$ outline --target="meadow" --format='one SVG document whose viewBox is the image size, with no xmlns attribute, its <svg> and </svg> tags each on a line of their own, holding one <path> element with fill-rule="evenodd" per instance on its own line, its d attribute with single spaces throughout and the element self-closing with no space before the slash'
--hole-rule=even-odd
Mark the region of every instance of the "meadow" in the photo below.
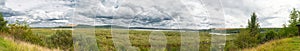
<svg viewBox="0 0 300 51">
<path fill-rule="evenodd" d="M 293 37 L 289 38 L 286 38 L 278 40 L 273 40 L 264 44 L 260 45 L 259 46 L 247 49 L 242 50 L 244 51 L 296 51 L 300 50 L 300 46 L 299 48 L 300 44 L 300 38 L 299 40 L 300 37 Z"/>
<path fill-rule="evenodd" d="M 117 49 L 113 41 L 112 30 L 108 28 L 92 28 L 94 29 L 86 28 L 80 28 L 80 32 L 92 32 L 90 33 L 85 33 L 90 35 L 80 35 L 78 36 L 75 31 L 76 31 L 76 27 L 75 29 L 69 28 L 32 28 L 31 30 L 32 32 L 31 37 L 26 37 L 30 40 L 15 39 L 11 36 L 7 34 L 1 34 L 0 42 L 0 51 L 21 51 L 25 50 L 34 51 L 69 51 L 84 50 L 88 50 L 107 51 L 117 51 Z M 239 34 L 233 33 L 231 34 L 226 36 L 226 41 L 225 39 L 226 44 L 224 48 L 221 48 L 227 51 L 241 51 L 239 50 L 246 51 L 263 51 L 284 50 L 299 50 L 298 46 L 296 45 L 299 45 L 299 38 L 297 37 L 286 38 L 277 40 L 272 40 L 254 47 L 246 48 L 238 48 L 236 44 L 235 45 L 236 39 L 240 36 L 237 36 L 241 33 L 243 34 L 243 32 L 240 32 Z M 130 29 L 129 32 L 129 38 L 131 45 L 131 46 L 135 47 L 139 51 L 150 51 L 151 47 L 150 39 L 151 33 L 152 32 L 157 30 L 140 30 Z M 159 30 L 159 31 L 163 32 L 167 40 L 166 47 L 163 51 L 178 51 L 182 49 L 181 44 L 183 40 L 181 38 L 182 35 L 180 31 L 176 30 Z M 209 31 L 197 31 L 199 36 L 199 47 L 199 51 L 207 51 L 216 50 L 212 48 L 214 43 L 212 40 L 214 35 L 210 34 Z M 227 32 L 239 30 L 237 29 L 233 30 L 230 30 Z M 94 45 L 92 40 L 96 40 Z M 39 38 L 37 39 L 30 39 L 32 38 Z M 270 29 L 264 29 L 267 30 L 272 30 Z M 82 47 L 79 46 L 84 46 Z"/>
<path fill-rule="evenodd" d="M 101 28 L 98 28 L 94 29 L 85 29 L 89 31 L 89 32 L 93 32 L 95 33 L 94 36 L 96 39 L 98 50 L 103 51 L 115 51 L 116 49 L 113 42 L 111 33 L 111 29 Z M 130 44 L 131 42 L 132 46 L 137 47 L 139 51 L 146 51 L 150 50 L 151 46 L 151 44 L 149 42 L 149 37 L 152 31 L 153 30 L 129 30 L 129 34 Z M 170 30 L 166 31 L 162 31 L 166 37 L 167 42 L 165 51 L 166 50 L 168 50 L 175 51 L 180 50 L 181 44 L 181 36 L 180 31 Z M 212 35 L 207 31 L 199 31 L 199 50 L 204 51 L 210 51 L 211 45 L 211 40 Z M 37 35 L 45 38 L 42 38 L 47 41 L 48 39 L 46 38 L 56 33 L 56 31 L 61 29 L 63 30 L 67 30 L 71 28 L 33 28 L 32 30 L 34 35 Z M 226 35 L 226 40 L 229 41 L 233 39 L 233 36 L 228 35 L 227 37 Z M 73 37 L 74 39 L 74 35 L 73 33 Z M 71 33 L 73 32 L 68 32 Z M 74 46 L 76 46 L 75 44 Z"/>
<path fill-rule="evenodd" d="M 29 43 L 27 42 L 16 40 L 13 38 L 6 36 L 6 37 L 2 35 L 0 38 L 0 51 L 60 51 L 60 49 L 49 49 L 49 48 L 34 44 Z"/>
</svg>

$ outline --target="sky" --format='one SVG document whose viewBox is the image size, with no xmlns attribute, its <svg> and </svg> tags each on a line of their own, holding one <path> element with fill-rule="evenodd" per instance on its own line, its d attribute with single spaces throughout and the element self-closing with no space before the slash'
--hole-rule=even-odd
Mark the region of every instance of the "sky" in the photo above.
<svg viewBox="0 0 300 51">
<path fill-rule="evenodd" d="M 258 16 L 259 22 L 262 28 L 263 27 L 282 27 L 283 24 L 288 24 L 289 17 L 290 11 L 294 8 L 298 9 L 299 11 L 300 5 L 300 0 L 225 0 L 227 1 L 222 1 L 225 13 L 226 20 L 227 27 L 246 27 L 248 19 L 250 19 L 250 17 L 251 13 L 255 12 Z"/>
<path fill-rule="evenodd" d="M 64 26 L 68 24 L 74 24 L 97 25 L 116 25 L 132 27 L 148 27 L 163 28 L 186 29 L 197 29 L 220 28 L 241 28 L 247 26 L 247 22 L 253 12 L 257 13 L 259 22 L 262 27 L 282 27 L 283 24 L 287 24 L 288 22 L 290 12 L 293 8 L 300 9 L 300 0 L 0 0 L 0 12 L 3 12 L 5 16 L 5 19 L 12 23 L 16 20 L 24 21 L 29 22 L 32 27 L 43 27 Z"/>
</svg>

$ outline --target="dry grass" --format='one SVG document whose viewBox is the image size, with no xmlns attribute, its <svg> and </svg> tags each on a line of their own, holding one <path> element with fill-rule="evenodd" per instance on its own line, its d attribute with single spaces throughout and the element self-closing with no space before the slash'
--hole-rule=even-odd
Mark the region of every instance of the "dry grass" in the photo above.
<svg viewBox="0 0 300 51">
<path fill-rule="evenodd" d="M 36 45 L 30 43 L 19 41 L 11 41 L 10 45 L 15 46 L 11 48 L 15 49 L 13 50 L 20 51 L 28 51 L 26 50 L 31 51 L 61 51 L 58 49 L 51 49 L 44 47 Z M 11 40 L 13 39 L 7 38 L 3 38 L 6 40 Z"/>
<path fill-rule="evenodd" d="M 1 34 L 2 34 L 0 37 L 2 39 L 0 39 L 3 45 L 2 46 L 6 47 L 1 49 L 0 47 L 0 51 L 60 51 L 62 50 L 56 49 L 51 49 L 37 45 L 26 42 L 21 41 L 17 40 L 14 39 L 9 36 L 5 35 L 4 36 L 2 32 Z"/>
</svg>

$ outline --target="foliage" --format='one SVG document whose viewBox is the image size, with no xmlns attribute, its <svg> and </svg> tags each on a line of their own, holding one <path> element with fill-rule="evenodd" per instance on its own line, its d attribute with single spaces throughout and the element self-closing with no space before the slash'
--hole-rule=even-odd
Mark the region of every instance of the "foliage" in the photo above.
<svg viewBox="0 0 300 51">
<path fill-rule="evenodd" d="M 300 50 L 299 45 L 300 47 L 300 41 L 299 37 L 290 37 L 292 38 L 287 38 L 271 41 L 266 43 L 259 46 L 255 48 L 251 49 L 251 51 L 295 51 Z M 243 51 L 247 51 L 249 50 L 245 50 Z"/>
<path fill-rule="evenodd" d="M 254 47 L 258 45 L 257 43 L 260 41 L 256 39 L 258 38 L 251 36 L 251 33 L 250 35 L 249 30 L 243 30 L 235 37 L 237 38 L 233 40 L 235 45 L 239 48 L 245 48 Z"/>
<path fill-rule="evenodd" d="M 9 24 L 9 29 L 10 27 L 9 32 L 15 39 L 16 39 L 25 41 L 37 44 L 42 44 L 41 40 L 42 41 L 43 40 L 39 38 L 41 37 L 33 35 L 30 27 L 28 27 L 30 26 L 25 23 L 22 23 L 22 24 L 17 21 L 17 22 L 13 24 Z"/>
<path fill-rule="evenodd" d="M 287 24 L 284 24 L 282 29 L 278 32 L 278 36 L 280 36 L 277 38 L 284 38 L 288 37 L 289 33 L 288 31 L 289 31 L 286 25 Z"/>
<path fill-rule="evenodd" d="M 272 40 L 279 39 L 280 37 L 280 35 L 276 32 L 273 30 L 268 30 L 266 33 L 262 34 L 260 34 L 258 38 L 259 38 L 260 42 L 261 43 L 262 43 Z"/>
<path fill-rule="evenodd" d="M 59 49 L 50 49 L 43 47 L 32 44 L 31 44 L 24 42 L 18 41 L 14 41 L 8 38 L 4 38 L 0 37 L 0 51 L 59 51 Z"/>
<path fill-rule="evenodd" d="M 0 13 L 0 32 L 6 32 L 8 30 L 6 24 L 7 26 L 7 21 L 4 20 L 2 13 Z"/>
<path fill-rule="evenodd" d="M 239 50 L 239 47 L 233 42 L 235 41 L 227 41 L 226 44 L 225 49 L 223 50 L 228 51 L 234 51 Z"/>
<path fill-rule="evenodd" d="M 299 35 L 297 33 L 299 32 L 297 31 L 298 29 L 296 25 L 299 23 L 300 23 L 300 12 L 298 10 L 294 9 L 291 11 L 290 18 L 289 23 L 291 23 L 286 26 L 284 24 L 284 27 L 282 31 L 283 32 L 279 32 L 281 33 L 284 34 L 282 33 L 287 34 L 282 36 L 291 37 Z"/>
<path fill-rule="evenodd" d="M 298 11 L 294 9 L 291 13 L 290 16 L 289 24 L 290 22 L 290 24 L 286 26 L 286 25 L 283 26 L 285 27 L 278 32 L 273 31 L 275 30 L 269 30 L 264 33 L 260 33 L 261 29 L 260 31 L 258 20 L 257 22 L 257 16 L 254 12 L 251 16 L 251 18 L 248 22 L 248 25 L 246 29 L 247 30 L 240 30 L 243 31 L 239 33 L 234 40 L 235 45 L 239 47 L 240 48 L 247 48 L 254 47 L 260 44 L 262 44 L 271 40 L 273 40 L 281 38 L 296 36 L 297 32 L 297 29 L 296 24 L 298 24 L 300 22 L 299 11 Z"/>
<path fill-rule="evenodd" d="M 47 43 L 49 47 L 57 47 L 67 50 L 71 50 L 71 49 L 73 46 L 72 32 L 71 31 L 63 30 L 57 30 L 55 34 L 54 34 L 49 37 L 48 36 L 48 40 L 51 40 L 47 42 L 49 43 Z"/>
<path fill-rule="evenodd" d="M 248 32 L 252 35 L 249 36 L 255 37 L 253 36 L 257 36 L 255 35 L 260 33 L 258 19 L 257 21 L 257 16 L 254 12 L 251 16 L 251 18 L 252 19 L 248 20 L 248 25 L 246 29 L 250 31 Z"/>
<path fill-rule="evenodd" d="M 233 40 L 235 45 L 239 48 L 247 48 L 257 46 L 260 40 L 257 38 L 260 34 L 259 35 L 260 31 L 259 28 L 259 24 L 257 20 L 257 16 L 254 12 L 251 16 L 251 18 L 252 19 L 248 20 L 248 25 L 246 29 L 245 30 L 241 30 L 241 31 L 238 35 L 237 33 L 236 39 Z"/>
</svg>

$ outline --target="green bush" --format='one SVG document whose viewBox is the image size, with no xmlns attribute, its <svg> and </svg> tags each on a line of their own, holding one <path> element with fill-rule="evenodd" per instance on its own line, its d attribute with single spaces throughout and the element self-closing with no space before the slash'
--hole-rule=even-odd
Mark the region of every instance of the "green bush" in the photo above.
<svg viewBox="0 0 300 51">
<path fill-rule="evenodd" d="M 285 27 L 281 29 L 278 33 L 278 38 L 286 38 L 288 35 L 288 31 L 287 33 L 288 29 L 287 31 L 285 24 L 284 26 Z"/>
<path fill-rule="evenodd" d="M 71 31 L 63 30 L 57 30 L 55 34 L 54 34 L 49 37 L 48 36 L 48 40 L 49 40 L 47 44 L 48 44 L 48 47 L 53 47 L 57 48 L 58 47 L 65 50 L 73 50 L 71 49 L 73 46 L 72 32 Z"/>
<path fill-rule="evenodd" d="M 258 38 L 260 43 L 262 44 L 271 40 L 279 39 L 280 38 L 280 34 L 279 36 L 278 32 L 276 32 L 273 30 L 268 30 L 267 32 L 259 35 Z"/>
<path fill-rule="evenodd" d="M 61 30 L 55 31 L 57 32 L 49 37 L 42 37 L 38 35 L 33 34 L 31 28 L 25 23 L 22 24 L 17 21 L 17 22 L 13 24 L 9 24 L 9 26 L 7 26 L 11 29 L 9 29 L 9 33 L 14 39 L 28 42 L 35 44 L 42 45 L 40 46 L 45 46 L 51 48 L 58 48 L 66 50 L 73 50 L 71 49 L 73 46 L 72 32 L 71 31 Z"/>
<path fill-rule="evenodd" d="M 18 22 L 17 23 L 11 24 L 9 26 L 10 29 L 9 30 L 10 35 L 11 35 L 16 39 L 29 42 L 36 44 L 42 44 L 42 39 L 39 38 L 41 37 L 33 35 L 30 27 L 28 27 L 30 26 L 25 23 L 22 24 Z"/>
<path fill-rule="evenodd" d="M 277 39 L 278 37 L 278 33 L 272 30 L 271 30 L 267 32 L 265 38 L 267 41 Z"/>
<path fill-rule="evenodd" d="M 250 31 L 244 30 L 242 30 L 238 35 L 237 33 L 236 39 L 233 40 L 235 45 L 239 48 L 246 48 L 253 47 L 257 46 L 259 41 L 256 37 L 257 36 L 250 36 L 252 35 L 248 32 Z"/>
<path fill-rule="evenodd" d="M 227 40 L 226 45 L 224 50 L 227 51 L 235 51 L 240 50 L 238 46 L 236 46 L 236 44 L 232 41 L 228 41 Z"/>
</svg>

